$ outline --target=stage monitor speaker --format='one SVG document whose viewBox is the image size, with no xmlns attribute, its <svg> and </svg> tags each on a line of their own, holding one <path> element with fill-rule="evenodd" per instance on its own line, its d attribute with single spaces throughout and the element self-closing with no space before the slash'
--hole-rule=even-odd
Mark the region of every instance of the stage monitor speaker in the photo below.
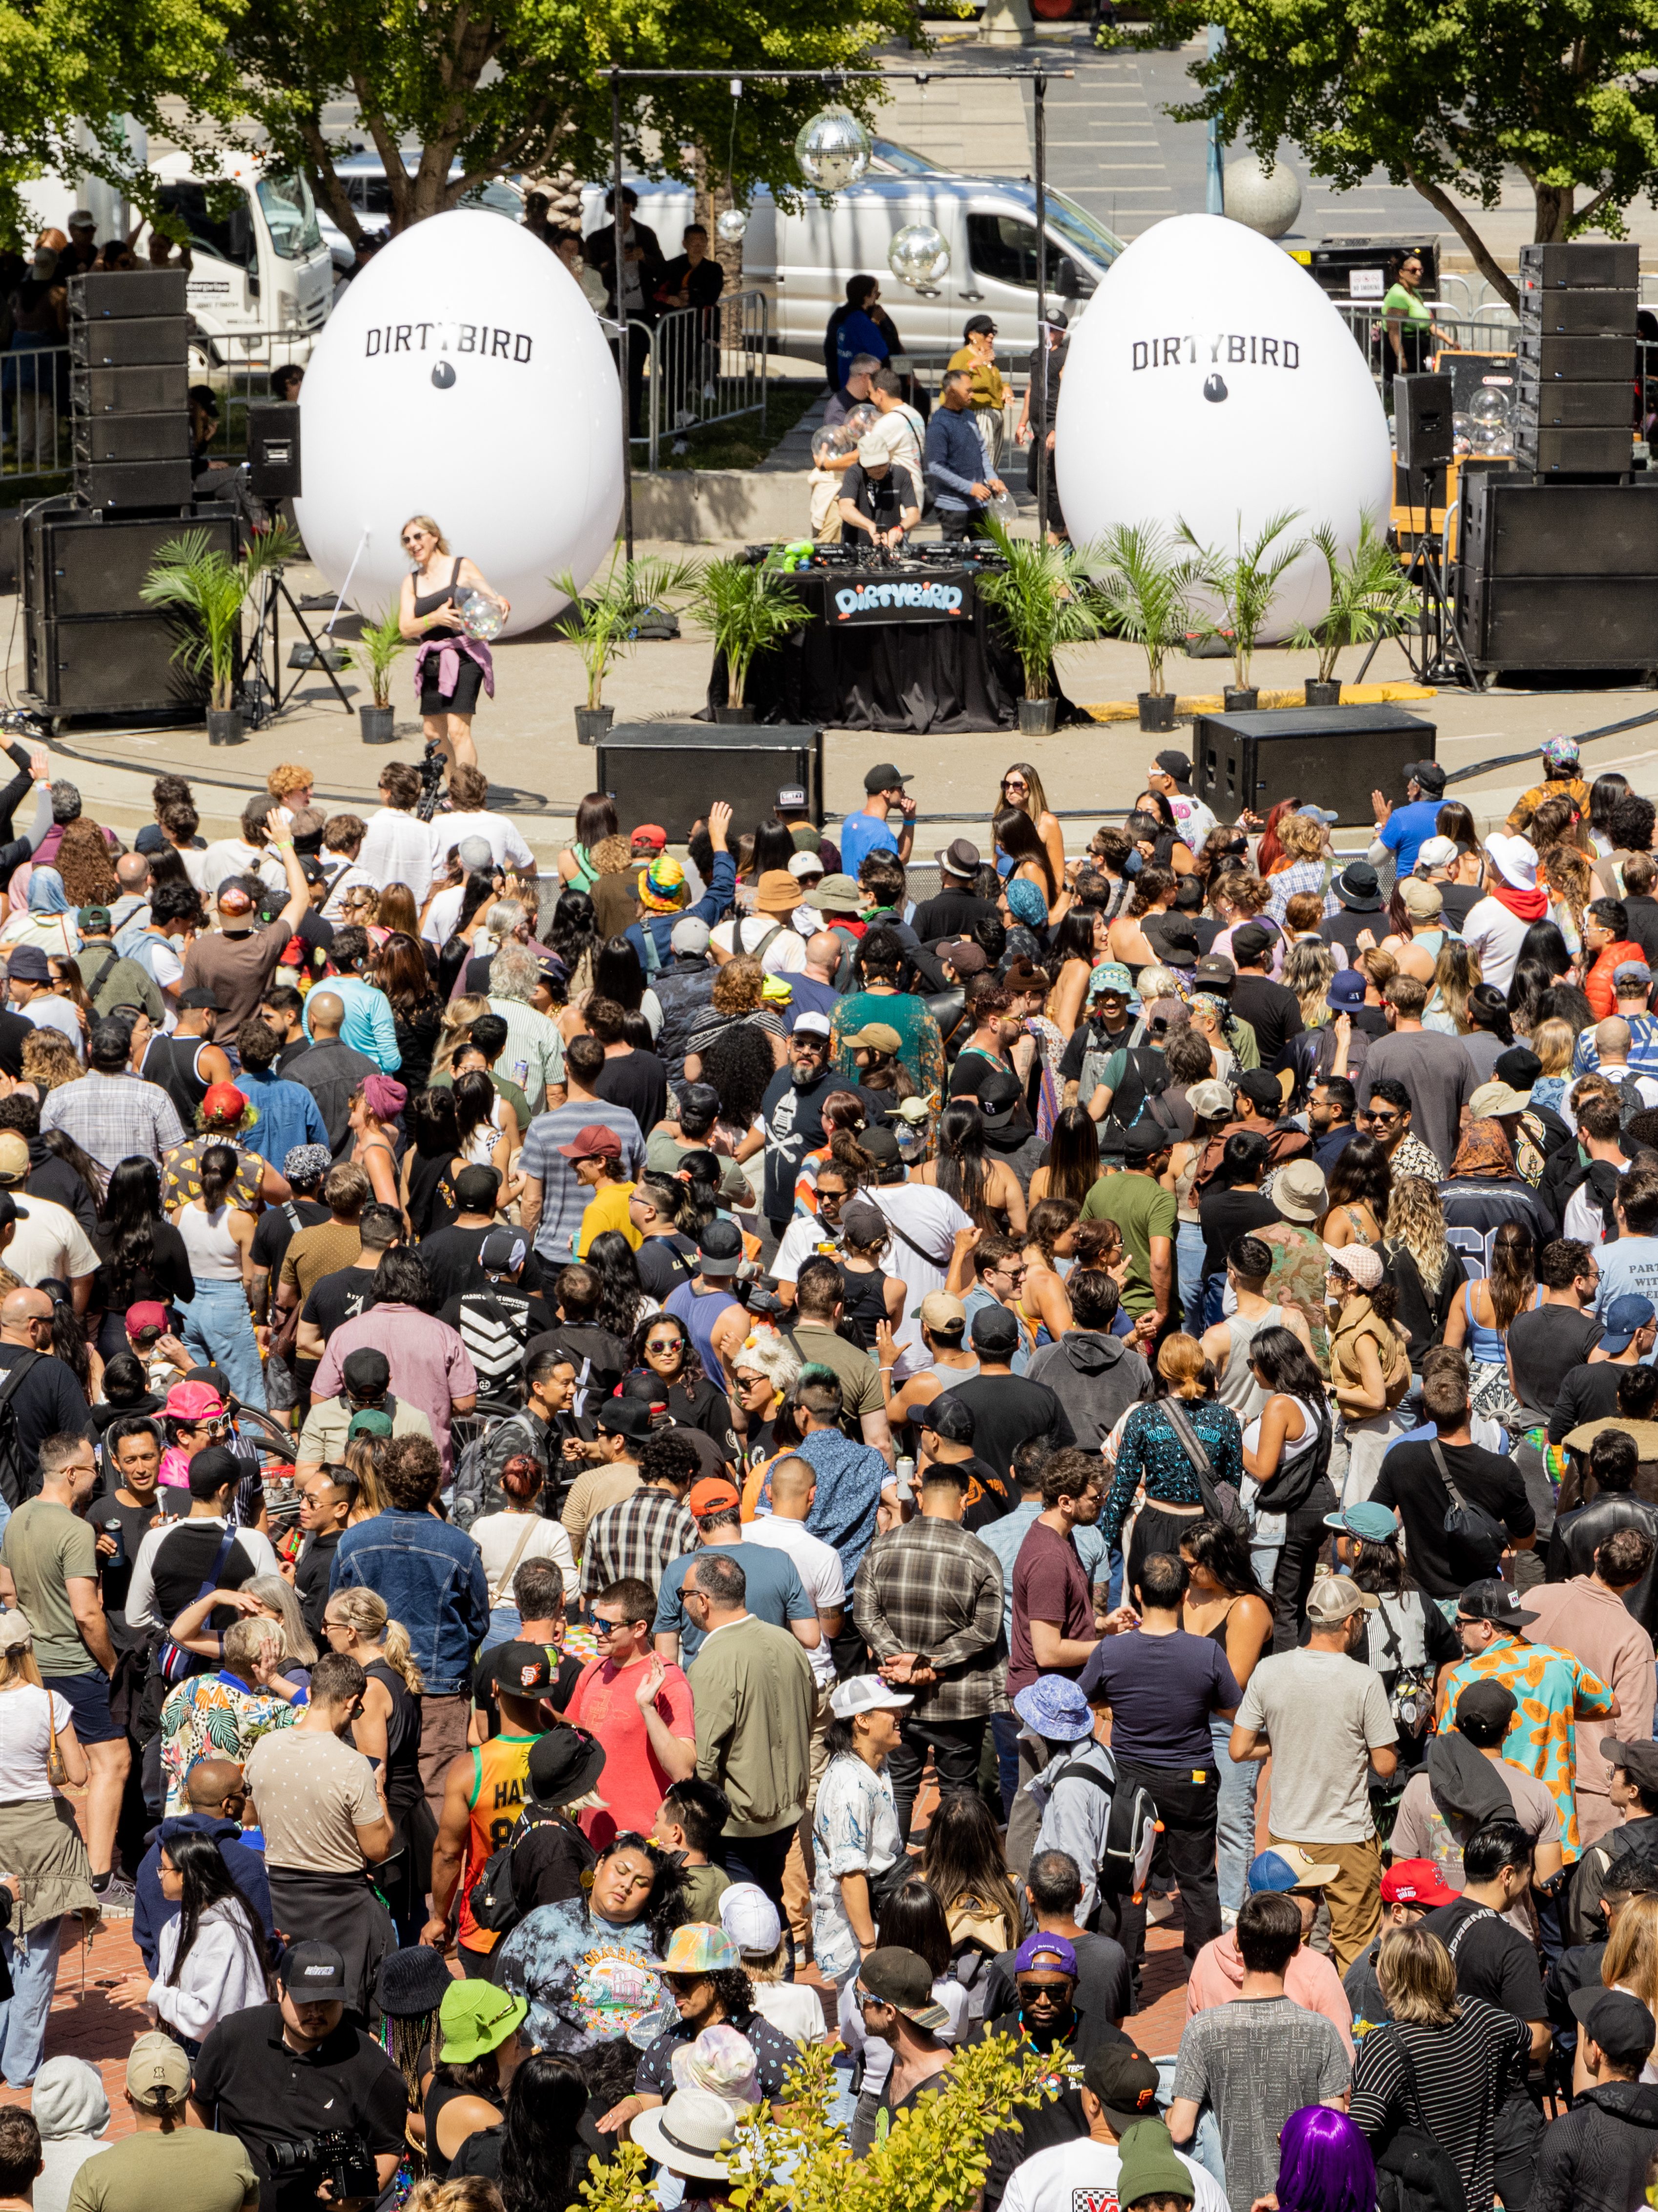
<svg viewBox="0 0 1658 2212">
<path fill-rule="evenodd" d="M 1635 335 L 1637 300 L 1635 290 L 1558 289 L 1522 292 L 1520 301 L 1519 327 L 1522 342 L 1527 335 L 1577 337 Z"/>
<path fill-rule="evenodd" d="M 1515 422 L 1513 434 L 1514 455 L 1519 466 L 1546 477 L 1553 475 L 1616 477 L 1631 472 L 1633 465 L 1632 430 L 1627 422 L 1619 428 L 1539 428 L 1522 421 Z"/>
<path fill-rule="evenodd" d="M 240 546 L 234 517 L 132 517 L 90 514 L 64 501 L 33 508 L 23 522 L 21 579 L 26 611 L 30 620 L 64 622 L 150 612 L 140 595 L 161 547 L 187 528 L 204 534 L 210 548 L 234 559 Z"/>
<path fill-rule="evenodd" d="M 1630 484 L 1534 484 L 1509 471 L 1465 474 L 1459 487 L 1463 503 L 1459 573 L 1552 579 L 1623 575 L 1648 580 L 1658 580 L 1658 484 L 1639 476 Z M 1583 657 L 1572 665 L 1590 665 L 1593 660 Z"/>
<path fill-rule="evenodd" d="M 88 272 L 71 277 L 67 289 L 70 317 L 91 321 L 156 317 L 183 317 L 187 312 L 188 271 L 181 268 Z"/>
<path fill-rule="evenodd" d="M 1399 467 L 1410 473 L 1446 468 L 1455 457 L 1453 380 L 1448 375 L 1414 374 L 1396 377 L 1394 383 L 1396 456 Z"/>
<path fill-rule="evenodd" d="M 1371 791 L 1402 791 L 1406 764 L 1435 757 L 1436 725 L 1394 706 L 1305 708 L 1199 716 L 1195 726 L 1193 747 L 1195 792 L 1221 818 L 1232 821 L 1245 806 L 1264 815 L 1281 797 L 1315 797 L 1321 805 L 1336 810 L 1340 823 L 1373 824 Z"/>
<path fill-rule="evenodd" d="M 76 419 L 73 427 L 74 457 L 77 473 L 100 463 L 182 461 L 187 465 L 191 453 L 188 413 L 182 410 L 167 413 L 97 416 Z M 112 501 L 107 504 L 130 504 L 126 501 Z"/>
<path fill-rule="evenodd" d="M 1523 243 L 1518 256 L 1521 294 L 1534 289 L 1637 289 L 1639 279 L 1639 246 L 1632 243 Z"/>
<path fill-rule="evenodd" d="M 190 501 L 193 485 L 188 454 L 184 459 L 96 462 L 76 467 L 75 498 L 84 507 L 111 510 L 185 507 Z"/>
<path fill-rule="evenodd" d="M 1475 669 L 1510 671 L 1583 670 L 1658 670 L 1658 578 L 1627 576 L 1541 578 L 1469 575 L 1457 597 L 1458 627 Z"/>
<path fill-rule="evenodd" d="M 268 500 L 302 497 L 301 410 L 297 402 L 257 401 L 247 410 L 248 489 L 258 496 Z"/>
<path fill-rule="evenodd" d="M 1521 325 L 1517 343 L 1520 374 L 1543 381 L 1565 380 L 1578 382 L 1631 381 L 1635 374 L 1636 350 L 1632 324 L 1629 335 L 1576 337 L 1540 334 Z"/>
<path fill-rule="evenodd" d="M 613 795 L 623 836 L 643 822 L 662 826 L 671 842 L 683 842 L 712 802 L 724 800 L 733 807 L 733 828 L 771 818 L 780 788 L 799 787 L 806 792 L 808 819 L 821 821 L 823 733 L 816 726 L 715 724 L 688 720 L 615 724 L 596 746 L 594 787 Z"/>
<path fill-rule="evenodd" d="M 1521 375 L 1516 388 L 1515 404 L 1515 424 L 1531 423 L 1543 428 L 1631 429 L 1633 412 L 1631 387 L 1626 383 L 1544 382 Z"/>
<path fill-rule="evenodd" d="M 83 417 L 103 415 L 137 415 L 178 411 L 182 416 L 187 412 L 189 371 L 183 359 L 174 363 L 126 368 L 76 368 L 71 374 L 71 404 L 76 416 Z"/>
<path fill-rule="evenodd" d="M 187 361 L 190 319 L 182 314 L 94 322 L 71 321 L 67 339 L 71 363 L 77 368 L 92 368 L 151 365 L 174 365 Z"/>
</svg>

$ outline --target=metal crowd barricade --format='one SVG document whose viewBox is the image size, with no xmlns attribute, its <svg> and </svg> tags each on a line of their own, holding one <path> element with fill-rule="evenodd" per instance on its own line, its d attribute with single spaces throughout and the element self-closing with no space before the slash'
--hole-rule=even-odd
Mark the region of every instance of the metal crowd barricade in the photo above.
<svg viewBox="0 0 1658 2212">
<path fill-rule="evenodd" d="M 648 472 L 659 473 L 662 446 L 695 431 L 756 412 L 765 425 L 768 387 L 768 301 L 762 291 L 750 290 L 725 294 L 714 307 L 672 309 L 653 324 L 631 317 L 625 325 L 626 345 L 644 350 L 643 424 L 635 422 L 631 443 L 646 446 Z M 625 387 L 628 370 L 621 342 L 614 346 Z"/>
</svg>

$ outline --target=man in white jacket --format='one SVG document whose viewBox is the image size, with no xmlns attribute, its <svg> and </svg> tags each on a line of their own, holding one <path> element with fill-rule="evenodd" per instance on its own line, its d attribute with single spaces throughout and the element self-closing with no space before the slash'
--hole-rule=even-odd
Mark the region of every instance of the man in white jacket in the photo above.
<svg viewBox="0 0 1658 2212">
<path fill-rule="evenodd" d="M 1506 993 L 1511 984 L 1520 947 L 1532 922 L 1547 918 L 1547 896 L 1537 887 L 1538 854 L 1525 837 L 1493 832 L 1484 842 L 1492 872 L 1491 891 L 1469 910 L 1463 933 L 1471 951 L 1479 957 L 1483 981 Z"/>
</svg>

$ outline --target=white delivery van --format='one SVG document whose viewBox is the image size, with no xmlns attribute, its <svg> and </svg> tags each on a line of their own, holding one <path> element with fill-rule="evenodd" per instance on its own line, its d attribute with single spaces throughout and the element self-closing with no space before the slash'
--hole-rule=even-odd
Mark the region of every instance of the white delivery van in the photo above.
<svg viewBox="0 0 1658 2212">
<path fill-rule="evenodd" d="M 862 271 L 881 279 L 884 304 L 910 353 L 933 356 L 958 349 L 965 320 L 981 312 L 995 318 L 1001 353 L 1029 351 L 1035 343 L 1036 239 L 1034 185 L 1026 179 L 975 178 L 933 167 L 911 149 L 879 138 L 865 179 L 825 201 L 809 194 L 798 212 L 780 207 L 764 187 L 754 194 L 743 245 L 743 283 L 768 294 L 774 349 L 813 359 L 820 356 L 829 315 L 844 302 L 847 280 Z M 1048 296 L 1075 319 L 1124 243 L 1074 202 L 1051 186 L 1046 195 Z M 901 228 L 920 222 L 935 226 L 950 246 L 950 265 L 935 289 L 919 290 L 892 277 L 887 261 L 891 239 Z M 683 228 L 692 218 L 692 193 L 683 183 L 629 177 L 627 180 L 639 194 L 639 219 L 654 229 L 665 254 L 677 253 Z M 605 185 L 583 189 L 583 232 L 604 225 Z"/>
<path fill-rule="evenodd" d="M 191 342 L 197 366 L 261 368 L 291 361 L 303 363 L 331 307 L 335 274 L 307 183 L 298 173 L 277 169 L 253 155 L 197 150 L 161 155 L 152 164 L 163 209 L 184 224 L 193 260 L 187 290 L 188 307 L 200 337 Z"/>
<path fill-rule="evenodd" d="M 371 234 L 389 227 L 392 201 L 384 165 L 379 155 L 366 152 L 341 158 L 334 167 L 363 228 Z M 525 196 L 516 182 L 494 179 L 483 182 L 463 197 L 460 206 L 483 208 L 519 222 L 523 217 Z M 354 258 L 354 248 L 325 204 L 319 204 L 317 221 L 338 269 L 349 268 Z M 459 161 L 451 167 L 451 178 L 465 173 Z"/>
</svg>

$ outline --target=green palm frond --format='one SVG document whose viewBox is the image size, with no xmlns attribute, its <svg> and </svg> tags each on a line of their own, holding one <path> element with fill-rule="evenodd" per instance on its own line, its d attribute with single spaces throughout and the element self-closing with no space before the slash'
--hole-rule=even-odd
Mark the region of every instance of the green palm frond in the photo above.
<svg viewBox="0 0 1658 2212">
<path fill-rule="evenodd" d="M 1286 543 L 1278 543 L 1299 516 L 1299 510 L 1284 510 L 1269 518 L 1254 538 L 1245 542 L 1240 514 L 1235 549 L 1230 555 L 1203 544 L 1183 519 L 1178 525 L 1178 537 L 1198 555 L 1199 580 L 1220 597 L 1224 620 L 1205 624 L 1205 634 L 1224 635 L 1230 641 L 1236 684 L 1248 689 L 1253 653 L 1284 574 L 1312 542 L 1305 536 Z"/>
<path fill-rule="evenodd" d="M 707 562 L 698 571 L 689 610 L 707 626 L 726 664 L 729 706 L 741 707 L 749 671 L 756 654 L 775 645 L 807 619 L 807 608 L 779 572 L 733 557 Z"/>
<path fill-rule="evenodd" d="M 1312 532 L 1311 542 L 1324 556 L 1329 574 L 1330 597 L 1327 611 L 1312 625 L 1298 625 L 1290 640 L 1296 647 L 1317 653 L 1320 680 L 1332 680 L 1341 648 L 1351 645 L 1366 645 L 1399 634 L 1416 619 L 1416 595 L 1375 516 L 1368 512 L 1362 516 L 1358 542 L 1344 560 L 1333 527 L 1326 526 Z"/>
<path fill-rule="evenodd" d="M 1094 545 L 1074 547 L 1014 538 L 993 518 L 987 526 L 1008 565 L 1002 573 L 981 573 L 975 582 L 980 597 L 999 613 L 1024 673 L 1026 697 L 1035 702 L 1048 698 L 1054 649 L 1061 644 L 1087 642 L 1099 636 L 1104 625 L 1100 595 L 1090 571 L 1102 557 Z"/>
<path fill-rule="evenodd" d="M 655 557 L 628 562 L 614 556 L 605 576 L 584 593 L 572 574 L 565 571 L 551 580 L 572 602 L 559 623 L 563 635 L 575 646 L 588 675 L 588 708 L 599 707 L 604 676 L 630 645 L 636 625 L 652 608 L 693 586 L 697 574 L 695 563 Z"/>
<path fill-rule="evenodd" d="M 397 659 L 411 643 L 402 635 L 400 606 L 395 599 L 381 621 L 374 625 L 365 623 L 357 647 L 350 654 L 351 665 L 369 676 L 373 701 L 375 708 L 385 708 L 391 704 L 391 672 Z"/>
<path fill-rule="evenodd" d="M 1105 630 L 1140 647 L 1148 659 L 1148 693 L 1156 696 L 1163 693 L 1166 654 L 1183 648 L 1193 618 L 1191 595 L 1201 580 L 1201 566 L 1197 559 L 1177 557 L 1173 542 L 1156 525 L 1145 524 L 1114 526 L 1102 543 L 1100 553 L 1106 569 L 1095 586 Z"/>
</svg>

